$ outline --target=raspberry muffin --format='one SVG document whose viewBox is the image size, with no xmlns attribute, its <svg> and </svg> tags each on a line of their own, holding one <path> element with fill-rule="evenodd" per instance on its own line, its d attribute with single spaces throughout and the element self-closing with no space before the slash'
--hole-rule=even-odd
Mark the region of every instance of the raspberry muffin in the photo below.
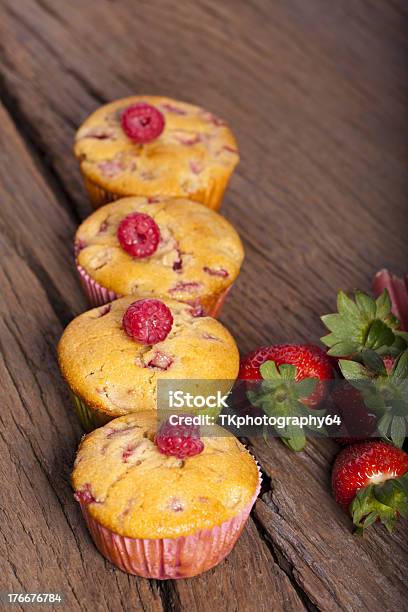
<svg viewBox="0 0 408 612">
<path fill-rule="evenodd" d="M 232 225 L 219 214 L 197 203 L 180 199 L 150 199 L 133 197 L 122 199 L 98 209 L 83 222 L 76 234 L 76 256 L 81 282 L 92 306 L 101 305 L 121 296 L 160 297 L 184 301 L 212 316 L 216 316 L 228 290 L 238 275 L 244 256 L 241 240 Z"/>
<path fill-rule="evenodd" d="M 88 117 L 76 134 L 74 149 L 91 202 L 96 207 L 128 195 L 180 197 L 197 201 L 213 209 L 218 209 L 230 177 L 239 160 L 237 146 L 234 136 L 224 121 L 202 108 L 163 97 L 151 96 L 133 96 L 116 101 L 101 107 Z"/>
<path fill-rule="evenodd" d="M 132 412 L 150 409 L 155 410 L 157 406 L 157 381 L 193 380 L 198 392 L 207 393 L 208 385 L 217 387 L 222 393 L 228 393 L 237 376 L 239 365 L 238 349 L 232 336 L 221 323 L 210 317 L 196 317 L 194 309 L 184 303 L 168 300 L 145 299 L 134 301 L 133 297 L 126 297 L 79 315 L 65 329 L 58 346 L 58 358 L 61 371 L 72 393 L 76 410 L 84 428 L 89 431 L 114 418 Z"/>
<path fill-rule="evenodd" d="M 260 479 L 256 462 L 238 440 L 218 426 L 209 427 L 207 437 L 201 437 L 197 427 L 181 422 L 172 426 L 165 422 L 158 431 L 155 413 L 143 412 L 118 418 L 85 437 L 79 447 L 72 476 L 75 498 L 79 502 L 93 540 L 101 553 L 121 570 L 147 578 L 172 579 L 192 577 L 214 567 L 228 555 L 241 533 L 260 489 Z"/>
</svg>

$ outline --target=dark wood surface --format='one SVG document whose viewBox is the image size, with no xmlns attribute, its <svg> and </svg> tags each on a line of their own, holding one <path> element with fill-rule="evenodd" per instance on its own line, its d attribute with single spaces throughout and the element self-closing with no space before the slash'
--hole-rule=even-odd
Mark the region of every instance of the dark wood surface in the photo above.
<svg viewBox="0 0 408 612">
<path fill-rule="evenodd" d="M 249 441 L 265 473 L 265 485 L 245 532 L 231 555 L 217 568 L 195 579 L 161 583 L 127 576 L 103 560 L 92 544 L 70 490 L 69 476 L 80 431 L 56 366 L 55 347 L 64 326 L 86 306 L 75 277 L 71 249 L 74 228 L 90 211 L 71 150 L 74 131 L 88 113 L 102 103 L 133 93 L 159 93 L 197 103 L 228 119 L 238 137 L 243 158 L 224 201 L 223 213 L 236 225 L 246 245 L 246 264 L 222 315 L 244 352 L 263 342 L 316 341 L 323 332 L 318 316 L 333 309 L 337 290 L 369 289 L 372 276 L 383 265 L 400 274 L 408 268 L 407 219 L 407 4 L 402 0 L 218 0 L 97 0 L 0 0 L 0 136 L 1 362 L 2 398 L 0 442 L 1 506 L 0 539 L 0 591 L 63 591 L 66 610 L 223 610 L 288 612 L 301 610 L 388 611 L 407 610 L 408 527 L 401 522 L 392 538 L 378 525 L 363 539 L 352 537 L 350 521 L 335 504 L 329 490 L 330 466 L 338 449 L 332 441 L 311 442 L 303 454 L 292 454 L 279 442 Z"/>
</svg>

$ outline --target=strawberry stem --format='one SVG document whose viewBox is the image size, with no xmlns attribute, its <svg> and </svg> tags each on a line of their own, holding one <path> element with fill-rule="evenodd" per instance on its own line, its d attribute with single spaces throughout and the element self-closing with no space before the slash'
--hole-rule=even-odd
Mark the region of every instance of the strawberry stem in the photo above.
<svg viewBox="0 0 408 612">
<path fill-rule="evenodd" d="M 408 517 L 408 472 L 401 477 L 396 479 L 389 479 L 380 484 L 373 484 L 359 490 L 350 506 L 350 511 L 356 528 L 355 533 L 361 536 L 365 529 L 376 521 L 380 521 L 387 529 L 392 534 L 398 516 Z"/>
</svg>

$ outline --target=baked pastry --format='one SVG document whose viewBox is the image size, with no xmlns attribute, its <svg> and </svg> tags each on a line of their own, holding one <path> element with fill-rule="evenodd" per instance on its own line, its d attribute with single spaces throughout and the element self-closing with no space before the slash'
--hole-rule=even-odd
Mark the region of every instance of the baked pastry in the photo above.
<svg viewBox="0 0 408 612">
<path fill-rule="evenodd" d="M 208 111 L 193 105 L 158 96 L 133 96 L 104 105 L 89 116 L 77 131 L 74 149 L 91 203 L 96 207 L 128 195 L 179 197 L 191 199 L 214 209 L 218 209 L 230 177 L 239 160 L 236 141 L 226 123 Z"/>
<path fill-rule="evenodd" d="M 133 295 L 137 297 L 155 297 L 185 301 L 205 313 L 216 317 L 227 292 L 238 275 L 244 256 L 243 246 L 237 232 L 227 220 L 217 213 L 197 203 L 179 199 L 161 199 L 151 202 L 146 198 L 123 198 L 92 213 L 81 225 L 76 234 L 76 261 L 82 284 L 91 304 L 96 307 L 123 295 Z"/>
<path fill-rule="evenodd" d="M 88 431 L 118 416 L 147 409 L 155 410 L 157 406 L 157 381 L 194 381 L 197 393 L 207 393 L 208 386 L 227 394 L 237 377 L 239 366 L 239 353 L 233 337 L 221 323 L 210 317 L 196 317 L 194 309 L 184 303 L 168 300 L 145 299 L 136 301 L 130 296 L 78 315 L 65 329 L 58 346 L 58 356 L 60 368 L 72 394 L 76 410 L 83 426 Z"/>
<path fill-rule="evenodd" d="M 77 454 L 72 479 L 75 496 L 80 505 L 93 539 L 100 552 L 123 571 L 148 578 L 170 579 L 191 577 L 203 572 L 219 563 L 230 551 L 241 533 L 260 488 L 259 472 L 254 459 L 237 439 L 221 428 L 214 425 L 207 428 L 206 434 L 201 437 L 198 427 L 180 419 L 176 424 L 165 423 L 158 429 L 156 413 L 144 412 L 118 418 L 88 435 L 82 441 Z"/>
</svg>

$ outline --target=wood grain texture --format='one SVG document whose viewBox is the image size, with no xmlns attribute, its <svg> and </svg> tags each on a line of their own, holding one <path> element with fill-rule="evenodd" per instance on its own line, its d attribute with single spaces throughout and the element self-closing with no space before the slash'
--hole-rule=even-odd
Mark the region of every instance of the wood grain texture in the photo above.
<svg viewBox="0 0 408 612">
<path fill-rule="evenodd" d="M 224 610 L 348 610 L 408 610 L 406 568 L 408 561 L 407 526 L 401 523 L 392 539 L 377 525 L 366 540 L 351 537 L 349 520 L 336 506 L 329 493 L 329 469 L 337 448 L 331 441 L 311 443 L 305 453 L 293 456 L 278 442 L 249 441 L 266 475 L 263 495 L 258 501 L 247 530 L 228 559 L 209 574 L 187 581 L 159 583 L 126 576 L 105 562 L 92 546 L 70 492 L 69 473 L 80 433 L 55 363 L 55 345 L 64 325 L 85 307 L 73 270 L 71 248 L 74 226 L 90 212 L 72 153 L 73 133 L 89 112 L 106 101 L 134 93 L 160 93 L 200 104 L 228 119 L 239 140 L 242 159 L 225 199 L 222 212 L 234 223 L 244 240 L 247 256 L 243 271 L 221 317 L 236 337 L 243 353 L 261 342 L 316 341 L 323 332 L 318 316 L 333 309 L 337 289 L 369 289 L 372 275 L 384 265 L 400 275 L 408 268 L 407 218 L 407 12 L 405 2 L 374 0 L 269 0 L 183 0 L 113 0 L 56 2 L 52 0 L 0 0 L 0 122 L 1 376 L 3 387 L 0 472 L 2 477 L 1 566 L 0 589 L 59 589 L 66 593 L 67 609 Z"/>
</svg>

